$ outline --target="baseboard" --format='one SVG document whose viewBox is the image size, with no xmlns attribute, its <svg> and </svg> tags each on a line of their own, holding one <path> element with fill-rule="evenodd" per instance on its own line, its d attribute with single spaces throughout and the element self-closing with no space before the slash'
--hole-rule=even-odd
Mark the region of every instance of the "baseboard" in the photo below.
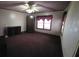
<svg viewBox="0 0 79 59">
<path fill-rule="evenodd" d="M 0 36 L 0 38 L 5 38 L 5 35 L 1 35 L 3 36 Z M 18 34 L 26 33 L 26 31 L 22 31 L 21 33 Z M 18 35 L 17 33 L 16 35 Z M 9 37 L 10 37 L 10 36 L 9 35 Z"/>
<path fill-rule="evenodd" d="M 55 36 L 59 37 L 61 36 L 51 34 L 40 32 L 34 31 L 37 33 L 39 33 L 52 36 L 52 35 Z"/>
<path fill-rule="evenodd" d="M 21 33 L 26 33 L 26 31 L 22 31 Z"/>
</svg>

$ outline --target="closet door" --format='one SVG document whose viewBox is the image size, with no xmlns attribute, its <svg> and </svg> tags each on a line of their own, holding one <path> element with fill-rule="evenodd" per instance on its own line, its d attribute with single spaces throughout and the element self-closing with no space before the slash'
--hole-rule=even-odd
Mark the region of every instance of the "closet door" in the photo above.
<svg viewBox="0 0 79 59">
<path fill-rule="evenodd" d="M 34 17 L 32 18 L 29 16 L 28 15 L 26 19 L 27 21 L 27 25 L 26 29 L 27 27 L 27 32 L 34 32 L 34 30 L 35 18 Z"/>
</svg>

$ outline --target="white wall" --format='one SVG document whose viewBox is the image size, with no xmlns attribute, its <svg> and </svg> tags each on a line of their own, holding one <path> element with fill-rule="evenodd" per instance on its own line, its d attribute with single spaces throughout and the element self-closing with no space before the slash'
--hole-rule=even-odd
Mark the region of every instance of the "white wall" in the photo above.
<svg viewBox="0 0 79 59">
<path fill-rule="evenodd" d="M 52 24 L 51 31 L 44 30 L 36 29 L 36 19 L 35 22 L 35 31 L 46 33 L 50 34 L 59 35 L 60 33 L 61 22 L 63 13 L 63 11 L 57 11 L 59 12 L 55 12 L 43 13 L 33 14 L 36 16 L 34 17 L 41 15 L 53 15 Z"/>
<path fill-rule="evenodd" d="M 72 2 L 70 6 L 70 8 L 68 12 L 65 24 L 65 26 L 62 38 L 62 45 L 63 55 L 66 57 L 70 57 L 74 56 L 76 49 L 78 45 L 79 37 L 79 2 Z"/>
<path fill-rule="evenodd" d="M 0 36 L 3 35 L 3 28 L 6 26 L 21 26 L 21 31 L 25 31 L 26 29 L 26 14 L 13 11 L 8 10 L 0 9 Z"/>
</svg>

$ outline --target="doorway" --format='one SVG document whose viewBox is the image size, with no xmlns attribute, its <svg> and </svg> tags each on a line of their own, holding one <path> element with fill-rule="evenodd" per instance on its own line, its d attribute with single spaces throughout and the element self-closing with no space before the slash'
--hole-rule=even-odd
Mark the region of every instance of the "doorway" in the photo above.
<svg viewBox="0 0 79 59">
<path fill-rule="evenodd" d="M 35 32 L 35 28 L 34 30 L 35 26 L 35 17 L 31 15 L 27 15 L 26 19 L 27 21 L 26 20 L 27 24 L 27 32 Z"/>
</svg>

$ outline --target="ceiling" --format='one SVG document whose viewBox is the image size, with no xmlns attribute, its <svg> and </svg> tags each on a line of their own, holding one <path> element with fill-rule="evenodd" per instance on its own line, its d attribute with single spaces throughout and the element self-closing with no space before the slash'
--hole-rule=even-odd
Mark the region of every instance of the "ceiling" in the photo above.
<svg viewBox="0 0 79 59">
<path fill-rule="evenodd" d="M 32 0 L 33 4 L 37 4 L 37 6 L 36 6 L 40 13 L 41 12 L 45 12 L 58 11 L 62 11 L 67 7 L 70 2 L 68 1 L 33 1 Z M 27 1 L 0 1 L 0 9 L 3 9 L 12 10 L 25 13 L 26 12 L 25 9 L 26 7 L 23 5 L 29 2 Z"/>
</svg>

